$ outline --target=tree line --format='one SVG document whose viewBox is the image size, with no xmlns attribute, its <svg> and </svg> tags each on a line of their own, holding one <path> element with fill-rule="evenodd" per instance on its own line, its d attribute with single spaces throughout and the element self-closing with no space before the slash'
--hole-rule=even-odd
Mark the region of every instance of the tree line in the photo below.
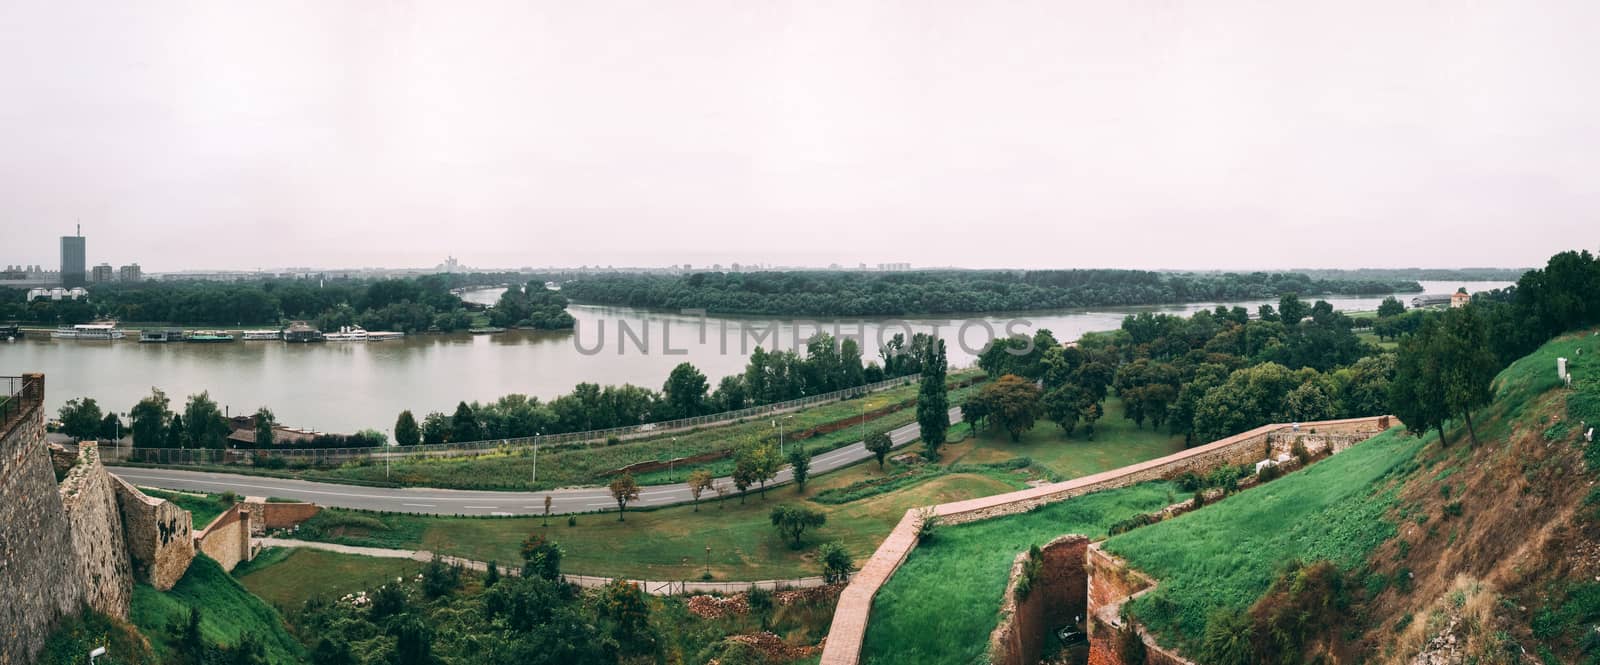
<svg viewBox="0 0 1600 665">
<path fill-rule="evenodd" d="M 1289 292 L 1303 295 L 1368 294 L 1422 291 L 1416 281 L 1384 279 L 1314 279 L 1299 273 L 1175 273 L 1127 270 L 983 271 L 935 270 L 893 273 L 822 271 L 729 273 L 709 272 L 678 276 L 622 274 L 582 276 L 563 283 L 563 292 L 575 300 L 588 303 L 670 309 L 702 308 L 711 312 L 780 315 L 865 316 L 1007 311 L 1273 298 Z"/>
<path fill-rule="evenodd" d="M 1044 417 L 1055 423 L 1067 437 L 1080 432 L 1091 439 L 1108 395 L 1114 394 L 1122 400 L 1124 417 L 1142 428 L 1147 420 L 1152 427 L 1183 435 L 1192 446 L 1272 422 L 1307 421 L 1382 413 L 1395 369 L 1395 357 L 1361 341 L 1353 331 L 1354 321 L 1324 301 L 1307 304 L 1294 294 L 1281 297 L 1277 306 L 1261 305 L 1254 316 L 1242 307 L 1206 309 L 1187 317 L 1147 313 L 1127 316 L 1116 331 L 1087 335 L 1074 345 L 1063 345 L 1046 329 L 1031 337 L 1003 340 L 981 354 L 977 364 L 996 380 L 963 403 L 963 419 L 979 428 L 993 425 L 1007 431 L 1015 441 Z"/>
<path fill-rule="evenodd" d="M 15 320 L 44 325 L 70 325 L 103 318 L 134 322 L 160 322 L 178 325 L 277 326 L 289 320 L 309 320 L 326 332 L 357 324 L 368 329 L 410 332 L 464 330 L 472 325 L 473 315 L 469 308 L 451 289 L 505 277 L 499 274 L 479 274 L 474 277 L 451 275 L 427 275 L 414 278 L 377 279 L 274 279 L 255 282 L 149 281 L 90 285 L 88 299 L 53 301 L 46 299 L 25 302 L 25 290 L 0 288 L 0 320 Z M 540 279 L 524 287 L 512 287 L 502 302 L 507 308 L 497 325 L 523 325 L 540 328 L 570 329 L 573 321 L 564 311 L 566 300 L 558 293 L 546 291 Z"/>
<path fill-rule="evenodd" d="M 804 354 L 791 350 L 768 351 L 758 346 L 752 353 L 743 372 L 723 377 L 713 389 L 705 374 L 688 361 L 674 367 L 659 390 L 629 384 L 604 386 L 583 382 L 568 393 L 546 401 L 522 394 L 510 394 L 491 402 L 459 402 L 453 413 L 431 412 L 419 420 L 410 409 L 399 414 L 395 426 L 395 441 L 402 445 L 428 444 L 567 433 L 632 426 L 731 411 L 852 388 L 922 372 L 922 361 L 907 349 L 913 345 L 927 343 L 927 335 L 896 335 L 880 351 L 880 359 L 864 362 L 859 342 L 851 338 L 837 339 L 825 332 L 808 340 Z"/>
</svg>

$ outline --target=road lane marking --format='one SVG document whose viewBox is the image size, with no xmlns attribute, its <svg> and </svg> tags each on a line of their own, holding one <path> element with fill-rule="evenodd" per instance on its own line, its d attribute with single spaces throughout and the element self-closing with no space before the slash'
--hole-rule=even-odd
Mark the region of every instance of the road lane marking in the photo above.
<svg viewBox="0 0 1600 665">
<path fill-rule="evenodd" d="M 435 504 L 426 504 L 406 503 L 402 503 L 401 506 L 414 507 L 435 507 Z"/>
<path fill-rule="evenodd" d="M 464 509 L 475 509 L 492 510 L 496 510 L 499 508 L 496 506 L 463 506 Z"/>
</svg>

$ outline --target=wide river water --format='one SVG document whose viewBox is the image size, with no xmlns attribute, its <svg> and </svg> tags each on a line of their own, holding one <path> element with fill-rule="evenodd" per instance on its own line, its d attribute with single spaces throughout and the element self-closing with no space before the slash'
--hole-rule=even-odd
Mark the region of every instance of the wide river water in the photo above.
<svg viewBox="0 0 1600 665">
<path fill-rule="evenodd" d="M 458 401 L 488 401 L 509 393 L 523 393 L 547 399 L 569 391 L 576 383 L 635 384 L 659 389 L 671 367 L 688 360 L 706 373 L 713 386 L 720 377 L 741 371 L 755 345 L 790 349 L 818 330 L 866 339 L 864 356 L 875 357 L 879 339 L 901 332 L 937 332 L 946 339 L 952 367 L 969 365 L 991 335 L 1051 329 L 1059 340 L 1075 339 L 1085 332 L 1114 329 L 1127 314 L 1145 311 L 1187 314 L 1219 303 L 1196 303 L 1184 305 L 1097 308 L 980 315 L 970 319 L 917 317 L 902 319 L 781 320 L 770 317 L 699 316 L 628 308 L 574 305 L 568 309 L 579 323 L 576 332 L 513 331 L 494 335 L 413 335 L 397 341 L 306 344 L 244 341 L 221 344 L 140 344 L 133 338 L 114 342 L 52 339 L 41 333 L 0 345 L 0 376 L 42 371 L 47 377 L 47 398 L 52 412 L 70 398 L 92 396 L 106 409 L 125 413 L 154 386 L 162 389 L 179 409 L 187 395 L 205 391 L 235 414 L 266 405 L 287 425 L 339 432 L 391 427 L 399 410 L 450 412 Z M 1383 296 L 1324 298 L 1343 311 L 1375 310 Z M 1473 291 L 1504 287 L 1505 282 L 1423 283 L 1426 293 L 1447 293 L 1462 285 Z M 493 303 L 501 290 L 489 289 L 467 293 L 468 300 Z M 1246 306 L 1253 314 L 1260 300 L 1220 304 Z"/>
</svg>

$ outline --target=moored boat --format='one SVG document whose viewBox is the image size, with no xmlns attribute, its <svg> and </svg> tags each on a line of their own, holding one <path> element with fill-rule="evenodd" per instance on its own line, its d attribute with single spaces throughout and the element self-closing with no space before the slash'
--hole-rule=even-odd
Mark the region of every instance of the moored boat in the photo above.
<svg viewBox="0 0 1600 665">
<path fill-rule="evenodd" d="M 247 330 L 242 332 L 242 338 L 246 341 L 278 340 L 283 339 L 283 335 L 281 331 L 273 330 Z"/>
<path fill-rule="evenodd" d="M 327 341 L 366 341 L 368 338 L 368 332 L 359 326 L 342 326 L 338 332 L 326 333 L 324 336 Z"/>
<path fill-rule="evenodd" d="M 325 341 L 325 335 L 321 332 L 304 321 L 294 321 L 283 333 L 283 340 L 290 343 L 308 343 Z"/>
<path fill-rule="evenodd" d="M 377 331 L 371 331 L 367 333 L 367 341 L 383 341 L 399 339 L 404 337 L 405 332 Z"/>
<path fill-rule="evenodd" d="M 162 343 L 183 341 L 184 337 L 182 328 L 162 328 L 160 329 L 144 329 L 139 332 L 139 342 L 144 343 Z"/>
<path fill-rule="evenodd" d="M 216 343 L 231 342 L 236 339 L 233 335 L 223 331 L 213 330 L 204 330 L 191 332 L 185 337 L 185 341 L 197 343 Z"/>
<path fill-rule="evenodd" d="M 51 337 L 57 339 L 72 339 L 109 340 L 120 339 L 124 337 L 124 332 L 117 328 L 117 323 L 94 323 L 90 324 L 78 324 L 70 327 L 64 326 L 52 332 Z"/>
</svg>

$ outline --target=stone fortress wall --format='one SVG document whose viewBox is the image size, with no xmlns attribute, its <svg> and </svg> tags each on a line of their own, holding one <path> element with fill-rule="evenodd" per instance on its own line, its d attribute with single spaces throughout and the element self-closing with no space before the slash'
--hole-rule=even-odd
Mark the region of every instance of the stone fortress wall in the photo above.
<svg viewBox="0 0 1600 665">
<path fill-rule="evenodd" d="M 951 525 L 1026 512 L 1037 507 L 1091 493 L 1180 476 L 1185 473 L 1204 474 L 1223 465 L 1241 465 L 1286 455 L 1297 440 L 1312 453 L 1337 452 L 1399 423 L 1389 416 L 1303 423 L 1267 425 L 1171 455 L 1080 478 L 992 496 L 931 506 L 941 525 Z M 918 509 L 909 510 L 869 560 L 864 563 L 841 594 L 821 660 L 822 665 L 854 665 L 858 663 L 875 594 L 917 545 Z"/>
<path fill-rule="evenodd" d="M 76 454 L 45 444 L 44 375 L 31 374 L 22 376 L 22 391 L 9 397 L 0 426 L 0 665 L 20 665 L 33 662 L 51 631 L 64 618 L 88 608 L 116 617 L 127 617 L 135 578 L 167 590 L 182 576 L 194 554 L 189 513 L 164 500 L 150 498 L 107 472 L 94 445 L 81 445 Z"/>
<path fill-rule="evenodd" d="M 207 526 L 194 534 L 194 541 L 200 550 L 215 561 L 226 571 L 231 572 L 239 563 L 252 559 L 254 553 L 251 540 L 252 530 L 252 512 L 246 508 L 246 504 L 236 504 L 216 518 Z"/>
</svg>

